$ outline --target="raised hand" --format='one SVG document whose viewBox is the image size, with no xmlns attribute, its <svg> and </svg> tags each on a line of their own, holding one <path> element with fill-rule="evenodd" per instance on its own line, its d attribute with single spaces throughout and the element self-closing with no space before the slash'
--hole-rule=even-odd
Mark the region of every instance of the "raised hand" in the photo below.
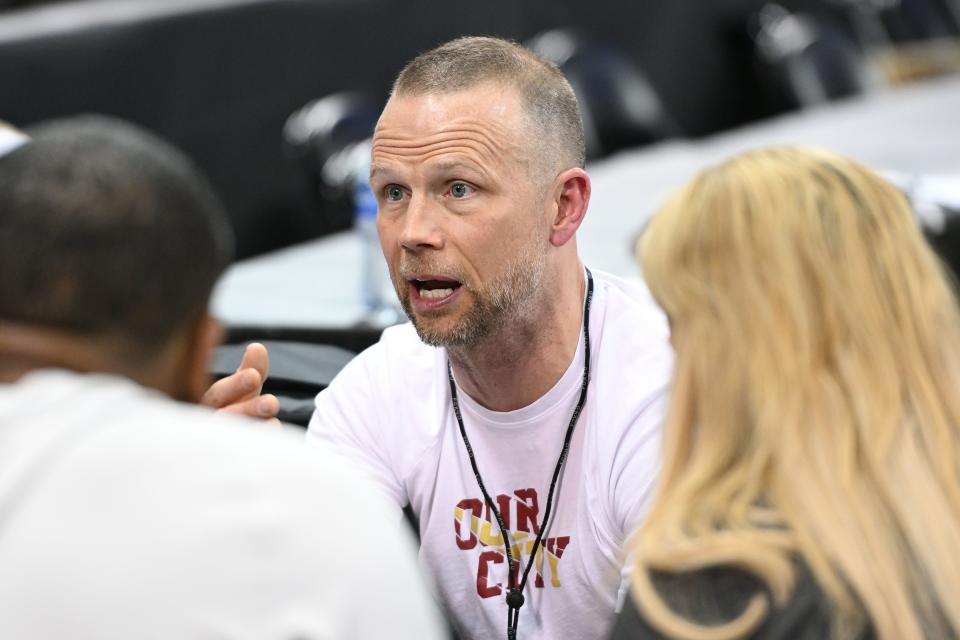
<svg viewBox="0 0 960 640">
<path fill-rule="evenodd" d="M 214 383 L 203 396 L 201 402 L 205 405 L 226 413 L 237 414 L 278 423 L 276 417 L 279 411 L 279 402 L 273 394 L 261 394 L 263 385 L 267 378 L 269 367 L 269 358 L 267 350 L 262 344 L 252 343 L 247 346 L 241 362 L 236 372 Z"/>
</svg>

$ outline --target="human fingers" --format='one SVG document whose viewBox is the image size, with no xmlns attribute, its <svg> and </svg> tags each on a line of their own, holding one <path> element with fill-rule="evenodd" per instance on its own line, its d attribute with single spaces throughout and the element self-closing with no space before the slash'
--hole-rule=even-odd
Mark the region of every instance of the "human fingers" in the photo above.
<svg viewBox="0 0 960 640">
<path fill-rule="evenodd" d="M 265 420 L 275 419 L 279 412 L 279 401 L 273 394 L 265 394 L 221 407 L 219 412 L 245 416 L 258 419 Z"/>
<path fill-rule="evenodd" d="M 216 409 L 223 409 L 229 406 L 259 397 L 263 382 L 263 378 L 259 371 L 253 368 L 247 368 L 223 378 L 214 383 L 201 398 L 201 403 Z"/>
</svg>

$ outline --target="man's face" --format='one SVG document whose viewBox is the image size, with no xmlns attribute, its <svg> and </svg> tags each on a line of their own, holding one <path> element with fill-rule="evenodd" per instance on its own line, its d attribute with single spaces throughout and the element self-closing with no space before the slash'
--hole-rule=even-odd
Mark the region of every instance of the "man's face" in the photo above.
<svg viewBox="0 0 960 640">
<path fill-rule="evenodd" d="M 541 291 L 549 241 L 550 215 L 545 185 L 534 184 L 532 177 L 538 174 L 520 99 L 514 89 L 486 83 L 457 93 L 393 97 L 387 104 L 373 137 L 371 186 L 379 202 L 378 225 L 382 246 L 400 301 L 424 342 L 437 346 L 472 346 L 511 322 L 533 317 Z"/>
</svg>

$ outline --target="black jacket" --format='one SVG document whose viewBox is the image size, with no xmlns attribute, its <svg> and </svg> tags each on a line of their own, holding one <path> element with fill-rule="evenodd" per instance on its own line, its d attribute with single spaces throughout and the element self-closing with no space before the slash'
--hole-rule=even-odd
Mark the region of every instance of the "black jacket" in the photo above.
<svg viewBox="0 0 960 640">
<path fill-rule="evenodd" d="M 743 612 L 752 596 L 757 593 L 769 594 L 761 581 L 748 572 L 732 567 L 716 567 L 686 574 L 653 573 L 652 579 L 657 590 L 674 611 L 690 621 L 706 625 L 715 625 L 731 621 Z M 750 638 L 757 640 L 822 640 L 830 637 L 830 613 L 828 601 L 805 566 L 797 566 L 797 581 L 789 601 L 781 608 L 774 609 Z M 639 611 L 632 597 L 628 596 L 613 632 L 612 640 L 654 640 L 668 637 L 654 629 Z M 858 637 L 863 640 L 872 640 L 875 636 L 869 629 Z"/>
</svg>

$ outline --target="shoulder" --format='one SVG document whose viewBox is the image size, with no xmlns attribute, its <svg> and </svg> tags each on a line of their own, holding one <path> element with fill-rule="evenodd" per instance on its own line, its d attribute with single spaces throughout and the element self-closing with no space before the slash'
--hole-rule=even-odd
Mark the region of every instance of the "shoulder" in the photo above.
<svg viewBox="0 0 960 640">
<path fill-rule="evenodd" d="M 447 386 L 447 358 L 444 350 L 424 344 L 410 323 L 387 328 L 378 342 L 352 360 L 317 397 L 314 417 L 320 421 L 339 420 L 350 422 L 388 423 L 394 427 L 406 420 L 412 420 L 420 426 L 424 418 L 431 419 L 436 408 L 446 408 Z"/>
<path fill-rule="evenodd" d="M 641 280 L 627 280 L 602 272 L 594 272 L 594 303 L 591 312 L 591 330 L 598 329 L 602 340 L 620 343 L 629 350 L 631 357 L 641 352 L 659 356 L 669 353 L 669 329 L 664 315 Z"/>
<path fill-rule="evenodd" d="M 370 595 L 371 584 L 404 582 L 411 594 L 404 602 L 426 612 L 415 574 L 412 543 L 374 488 L 350 464 L 324 446 L 306 446 L 301 430 L 273 428 L 253 421 L 215 414 L 201 407 L 177 403 L 128 382 L 101 378 L 45 385 L 48 403 L 23 421 L 15 453 L 9 446 L 0 489 L 11 498 L 14 490 L 29 497 L 18 509 L 15 535 L 1 551 L 7 570 L 0 591 L 14 584 L 14 593 L 44 591 L 46 601 L 60 603 L 66 619 L 78 592 L 91 607 L 118 607 L 134 625 L 146 616 L 176 637 L 195 632 L 188 607 L 143 609 L 144 602 L 190 602 L 210 615 L 269 635 L 265 626 L 294 611 L 332 621 L 346 629 L 361 629 L 375 606 L 392 607 L 393 595 Z M 129 575 L 140 575 L 154 599 L 143 599 L 143 589 L 130 589 Z M 54 437 L 32 447 L 43 432 Z M 69 536 L 62 536 L 64 523 L 69 522 Z M 361 637 L 383 637 L 372 632 Z"/>
<path fill-rule="evenodd" d="M 148 483 L 175 472 L 196 487 L 192 495 L 202 496 L 204 488 L 213 494 L 233 487 L 251 489 L 244 499 L 254 501 L 261 499 L 293 503 L 305 499 L 347 503 L 335 488 L 347 484 L 357 486 L 359 503 L 365 502 L 365 485 L 351 465 L 327 446 L 309 447 L 304 443 L 302 430 L 291 426 L 275 427 L 247 418 L 213 413 L 206 408 L 177 402 L 149 394 L 138 398 L 91 436 L 89 454 L 102 458 L 105 464 L 118 464 L 115 459 L 137 460 L 137 470 L 127 470 Z M 167 485 L 171 489 L 180 485 L 178 481 Z"/>
<path fill-rule="evenodd" d="M 586 435 L 585 462 L 590 470 L 587 491 L 608 536 L 616 548 L 639 522 L 649 503 L 660 462 L 661 438 L 665 405 L 672 369 L 673 358 L 665 319 L 642 283 L 626 281 L 602 272 L 594 272 L 595 291 L 590 320 L 591 365 L 589 395 L 584 415 L 590 427 Z"/>
<path fill-rule="evenodd" d="M 385 421 L 395 424 L 397 415 L 413 403 L 422 410 L 434 396 L 446 393 L 446 358 L 444 350 L 426 345 L 420 340 L 410 323 L 387 328 L 383 333 L 380 340 L 350 361 L 333 380 L 329 386 L 317 395 L 314 422 L 344 421 L 351 422 L 361 421 L 378 423 Z"/>
<path fill-rule="evenodd" d="M 246 510 L 256 504 L 276 506 L 289 521 L 300 518 L 303 503 L 323 503 L 356 511 L 377 511 L 375 493 L 348 463 L 327 447 L 307 447 L 300 429 L 270 427 L 256 421 L 215 413 L 204 407 L 180 403 L 124 379 L 104 375 L 46 372 L 0 394 L 0 418 L 6 427 L 2 434 L 3 485 L 19 486 L 22 479 L 42 474 L 53 504 L 63 499 L 70 503 L 79 500 L 94 503 L 109 495 L 121 515 L 127 509 L 150 514 L 163 505 L 183 509 L 226 508 L 229 503 Z M 181 524 L 179 520 L 163 524 L 169 532 Z M 343 495 L 343 486 L 351 486 L 349 498 Z M 185 532 L 189 533 L 191 523 L 183 521 Z M 351 502 L 367 506 L 352 507 Z"/>
<path fill-rule="evenodd" d="M 648 425 L 645 431 L 659 430 L 662 419 L 663 404 L 672 374 L 673 353 L 669 343 L 669 330 L 665 318 L 641 281 L 628 281 L 597 271 L 595 277 L 595 304 L 591 312 L 592 371 L 591 375 L 595 390 L 597 410 L 605 414 L 605 429 L 616 442 L 620 438 L 611 432 L 636 431 L 636 423 L 646 416 Z"/>
<path fill-rule="evenodd" d="M 433 381 L 436 376 L 429 376 L 445 369 L 446 358 L 443 350 L 423 343 L 410 323 L 385 328 L 379 341 L 362 352 L 348 364 L 337 378 L 352 379 L 362 375 L 368 382 L 395 385 L 399 381 L 409 384 Z M 344 381 L 335 379 L 331 387 L 336 387 Z"/>
<path fill-rule="evenodd" d="M 436 405 L 436 400 L 445 398 L 447 393 L 446 355 L 444 350 L 423 344 L 410 323 L 386 328 L 380 340 L 352 360 L 317 397 L 315 417 L 328 411 L 349 410 L 341 417 L 346 420 L 355 420 L 362 416 L 378 421 L 388 418 L 391 423 L 395 423 L 399 413 L 408 410 L 421 415 L 427 407 Z M 385 410 L 388 415 L 380 415 Z"/>
<path fill-rule="evenodd" d="M 373 470 L 382 483 L 394 488 L 394 496 L 402 505 L 405 500 L 397 488 L 414 470 L 424 454 L 438 445 L 448 409 L 446 358 L 444 350 L 424 345 L 410 324 L 387 328 L 380 340 L 351 361 L 316 399 L 316 407 L 308 431 L 311 441 L 326 442 L 368 470 Z"/>
</svg>

